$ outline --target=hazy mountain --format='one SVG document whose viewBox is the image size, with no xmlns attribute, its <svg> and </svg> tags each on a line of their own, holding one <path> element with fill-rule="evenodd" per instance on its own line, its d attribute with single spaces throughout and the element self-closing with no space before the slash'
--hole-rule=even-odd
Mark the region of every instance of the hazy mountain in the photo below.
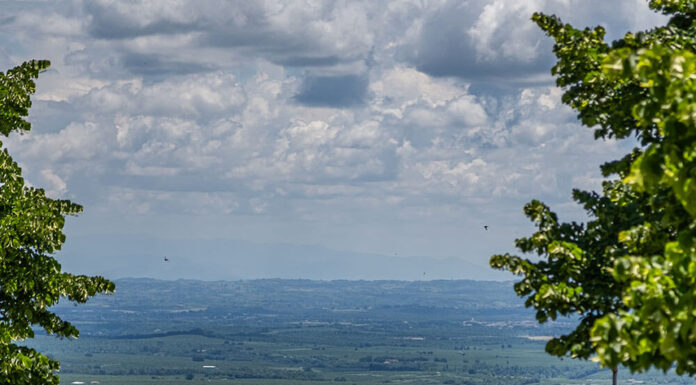
<svg viewBox="0 0 696 385">
<path fill-rule="evenodd" d="M 134 277 L 151 277 L 163 279 L 180 279 L 224 280 L 270 278 L 298 278 L 328 280 L 338 279 L 391 280 L 472 279 L 500 280 L 514 278 L 508 274 L 492 270 L 487 264 L 488 256 L 482 256 L 473 263 L 469 257 L 440 259 L 424 257 L 357 253 L 334 250 L 315 245 L 263 244 L 236 240 L 206 240 L 158 239 L 133 237 L 125 238 L 104 237 L 72 238 L 58 257 L 67 271 L 103 275 L 111 278 Z M 164 262 L 164 256 L 168 256 L 169 262 Z"/>
</svg>

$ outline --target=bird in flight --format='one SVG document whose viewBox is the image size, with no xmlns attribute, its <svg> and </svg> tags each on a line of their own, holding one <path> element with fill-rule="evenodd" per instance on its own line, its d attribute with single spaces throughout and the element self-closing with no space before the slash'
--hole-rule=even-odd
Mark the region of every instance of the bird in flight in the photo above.
<svg viewBox="0 0 696 385">
<path fill-rule="evenodd" d="M 488 225 L 485 225 L 483 226 L 486 231 L 488 230 Z"/>
<path fill-rule="evenodd" d="M 164 260 L 166 262 L 170 261 L 169 260 L 165 255 Z"/>
</svg>

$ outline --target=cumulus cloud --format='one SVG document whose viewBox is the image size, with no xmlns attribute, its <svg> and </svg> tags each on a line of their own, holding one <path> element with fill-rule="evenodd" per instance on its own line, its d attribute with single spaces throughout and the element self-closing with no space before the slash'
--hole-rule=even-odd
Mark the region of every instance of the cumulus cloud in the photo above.
<svg viewBox="0 0 696 385">
<path fill-rule="evenodd" d="M 451 0 L 434 7 L 423 7 L 423 17 L 412 24 L 408 34 L 396 44 L 398 54 L 424 72 L 436 76 L 455 76 L 471 80 L 492 82 L 499 81 L 526 83 L 539 81 L 541 74 L 546 74 L 554 61 L 551 51 L 552 42 L 530 20 L 532 13 L 539 11 L 560 16 L 563 20 L 581 28 L 586 26 L 603 25 L 608 29 L 610 38 L 618 38 L 624 31 L 646 28 L 664 21 L 664 17 L 646 11 L 644 2 L 633 0 L 616 2 L 577 0 L 558 1 L 548 0 L 472 0 L 464 2 Z M 636 11 L 642 8 L 643 12 Z"/>
<path fill-rule="evenodd" d="M 221 72 L 172 77 L 165 81 L 148 84 L 137 79 L 115 82 L 74 99 L 89 107 L 78 119 L 57 132 L 44 134 L 39 132 L 10 141 L 10 146 L 19 150 L 25 160 L 41 164 L 41 169 L 57 169 L 53 174 L 42 173 L 39 177 L 52 184 L 58 175 L 70 182 L 91 175 L 104 191 L 122 191 L 120 186 L 147 191 L 175 191 L 200 192 L 211 205 L 211 194 L 234 194 L 234 205 L 223 210 L 241 210 L 253 214 L 263 214 L 278 208 L 277 201 L 302 205 L 305 198 L 353 193 L 365 204 L 378 206 L 387 202 L 398 202 L 401 207 L 431 205 L 447 200 L 462 205 L 541 193 L 554 198 L 567 195 L 563 179 L 578 171 L 587 173 L 586 163 L 559 166 L 554 160 L 569 157 L 601 156 L 607 147 L 595 146 L 588 131 L 580 129 L 571 111 L 560 103 L 560 92 L 554 88 L 528 88 L 494 103 L 469 93 L 465 85 L 454 79 L 435 78 L 413 68 L 399 67 L 373 75 L 365 105 L 354 110 L 298 107 L 291 91 L 299 86 L 282 71 L 274 76 L 262 72 L 240 84 L 234 76 Z M 154 210 L 163 205 L 149 204 L 137 210 Z M 161 194 L 139 196 L 162 199 Z M 56 190 L 67 195 L 66 186 Z"/>
<path fill-rule="evenodd" d="M 173 51 L 184 46 L 189 50 L 201 53 L 198 58 L 205 58 L 209 49 L 221 49 L 230 50 L 238 57 L 259 56 L 276 63 L 289 66 L 328 66 L 365 59 L 373 43 L 373 34 L 369 18 L 370 14 L 368 2 L 295 2 L 279 3 L 271 1 L 245 2 L 212 1 L 200 3 L 185 1 L 168 2 L 142 1 L 125 3 L 108 1 L 85 2 L 84 11 L 89 17 L 88 33 L 94 38 L 120 41 L 124 50 L 131 52 L 122 63 L 133 72 L 140 73 L 148 68 L 160 71 L 192 71 L 197 67 L 202 70 L 205 66 L 189 57 L 187 68 L 184 58 L 188 55 L 176 55 Z M 165 42 L 173 37 L 180 41 L 176 48 Z M 210 65 L 218 69 L 221 65 L 211 57 Z M 180 60 L 164 60 L 178 56 Z"/>
<path fill-rule="evenodd" d="M 623 0 L 619 3 L 537 0 L 399 1 L 295 1 L 125 2 L 101 1 L 13 5 L 1 33 L 9 38 L 0 46 L 0 64 L 9 67 L 31 57 L 49 57 L 54 67 L 40 77 L 31 118 L 35 128 L 30 134 L 3 141 L 23 165 L 28 180 L 56 196 L 74 198 L 109 219 L 128 212 L 141 219 L 197 231 L 222 234 L 228 226 L 254 239 L 276 241 L 292 236 L 308 242 L 330 242 L 350 248 L 364 239 L 368 250 L 387 239 L 425 251 L 426 243 L 413 234 L 425 233 L 442 241 L 441 256 L 458 250 L 449 228 L 477 222 L 482 217 L 508 218 L 533 196 L 565 204 L 573 186 L 597 187 L 597 166 L 626 150 L 621 142 L 595 142 L 590 131 L 579 126 L 574 113 L 560 102 L 561 91 L 545 83 L 552 59 L 549 41 L 527 18 L 535 10 L 555 13 L 578 25 L 605 23 L 615 38 L 622 29 L 648 26 L 659 21 L 634 0 Z M 504 88 L 505 92 L 479 93 L 481 83 Z M 91 226 L 126 232 L 112 227 L 95 219 Z M 175 214 L 187 219 L 185 225 L 166 220 Z M 141 231 L 157 232 L 158 226 L 142 226 Z M 385 236 L 369 238 L 376 231 Z"/>
</svg>

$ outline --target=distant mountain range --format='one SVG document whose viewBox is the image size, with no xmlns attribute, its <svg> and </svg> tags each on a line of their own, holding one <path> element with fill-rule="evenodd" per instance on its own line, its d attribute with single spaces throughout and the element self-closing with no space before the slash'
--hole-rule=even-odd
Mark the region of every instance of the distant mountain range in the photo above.
<svg viewBox="0 0 696 385">
<path fill-rule="evenodd" d="M 438 259 L 426 257 L 358 253 L 334 250 L 316 245 L 266 244 L 235 240 L 207 240 L 157 239 L 133 237 L 125 239 L 105 237 L 72 238 L 58 257 L 66 271 L 102 275 L 111 278 L 136 277 L 152 277 L 162 279 L 180 279 L 227 280 L 272 278 L 332 280 L 338 279 L 357 280 L 408 280 L 463 279 L 501 280 L 515 278 L 508 273 L 495 271 L 488 266 L 488 256 Z M 163 261 L 166 255 L 169 261 Z"/>
</svg>

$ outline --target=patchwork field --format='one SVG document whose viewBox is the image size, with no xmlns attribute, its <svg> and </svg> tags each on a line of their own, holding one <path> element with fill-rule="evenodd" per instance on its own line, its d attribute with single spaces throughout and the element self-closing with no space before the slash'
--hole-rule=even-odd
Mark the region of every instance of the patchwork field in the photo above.
<svg viewBox="0 0 696 385">
<path fill-rule="evenodd" d="M 519 299 L 504 292 L 510 287 L 500 283 L 481 283 L 476 286 L 487 293 L 476 298 L 470 291 L 471 281 L 440 281 L 415 283 L 391 282 L 327 282 L 271 280 L 230 283 L 183 281 L 124 280 L 118 282 L 118 294 L 98 298 L 85 306 L 56 308 L 68 319 L 72 319 L 82 331 L 81 338 L 69 341 L 42 335 L 27 343 L 62 361 L 61 384 L 254 384 L 453 384 L 559 384 L 610 384 L 610 372 L 599 368 L 596 363 L 551 357 L 544 352 L 545 340 L 570 328 L 572 320 L 539 326 L 519 304 Z M 621 383 L 672 384 L 692 384 L 693 379 L 655 373 L 636 375 L 621 371 Z M 484 296 L 497 296 L 495 301 L 486 301 Z"/>
</svg>

